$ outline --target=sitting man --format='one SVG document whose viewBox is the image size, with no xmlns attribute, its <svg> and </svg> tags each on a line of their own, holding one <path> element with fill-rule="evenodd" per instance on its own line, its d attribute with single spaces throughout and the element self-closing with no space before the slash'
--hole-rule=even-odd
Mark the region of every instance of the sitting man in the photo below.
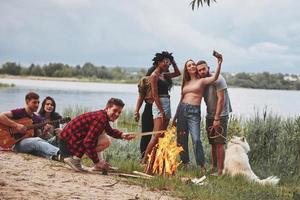
<svg viewBox="0 0 300 200">
<path fill-rule="evenodd" d="M 34 124 L 42 122 L 41 118 L 37 116 L 34 112 L 36 112 L 39 106 L 39 95 L 33 92 L 29 92 L 25 97 L 26 107 L 12 110 L 7 112 L 0 113 L 0 123 L 14 130 L 15 134 L 14 133 L 12 138 L 10 133 L 8 136 L 13 140 L 12 145 L 12 150 L 23 153 L 30 153 L 35 155 L 44 157 L 49 159 L 58 160 L 59 156 L 59 149 L 39 137 L 34 136 L 40 135 L 42 130 L 38 128 L 34 128 L 34 135 L 27 134 L 29 130 L 27 126 L 18 122 L 23 119 L 27 119 L 32 123 Z M 0 131 L 1 135 L 1 144 L 5 144 L 4 140 L 6 139 L 5 133 L 2 131 Z"/>
<path fill-rule="evenodd" d="M 114 122 L 119 116 L 124 106 L 123 100 L 112 98 L 108 101 L 104 110 L 101 110 L 90 112 L 85 113 L 76 117 L 67 124 L 64 128 L 60 135 L 59 146 L 61 153 L 64 158 L 64 162 L 76 171 L 84 171 L 81 165 L 81 157 L 85 154 L 95 163 L 94 170 L 100 170 L 104 169 L 106 170 L 110 168 L 110 164 L 105 161 L 102 157 L 101 152 L 105 149 L 110 146 L 110 139 L 106 134 L 115 138 L 122 139 L 130 140 L 134 138 L 134 136 L 125 134 L 115 129 L 112 129 L 108 121 Z"/>
</svg>

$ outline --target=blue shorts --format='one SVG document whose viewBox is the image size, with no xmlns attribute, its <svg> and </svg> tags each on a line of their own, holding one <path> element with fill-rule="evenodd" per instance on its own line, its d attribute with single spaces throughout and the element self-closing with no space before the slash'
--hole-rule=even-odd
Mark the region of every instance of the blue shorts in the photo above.
<svg viewBox="0 0 300 200">
<path fill-rule="evenodd" d="M 170 98 L 168 97 L 160 97 L 160 101 L 163 109 L 165 113 L 166 119 L 170 119 L 171 117 L 171 113 Z M 157 106 L 154 101 L 152 109 L 153 116 L 153 119 L 155 119 L 159 117 L 163 117 L 162 116 Z"/>
</svg>

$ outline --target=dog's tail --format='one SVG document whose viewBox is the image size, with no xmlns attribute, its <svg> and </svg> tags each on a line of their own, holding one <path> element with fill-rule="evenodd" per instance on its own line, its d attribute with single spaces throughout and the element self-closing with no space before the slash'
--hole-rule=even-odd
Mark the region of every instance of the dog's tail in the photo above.
<svg viewBox="0 0 300 200">
<path fill-rule="evenodd" d="M 262 184 L 264 185 L 267 184 L 274 185 L 278 184 L 278 183 L 280 179 L 278 177 L 274 176 L 271 176 L 265 179 L 259 180 L 257 180 L 257 181 Z"/>
</svg>

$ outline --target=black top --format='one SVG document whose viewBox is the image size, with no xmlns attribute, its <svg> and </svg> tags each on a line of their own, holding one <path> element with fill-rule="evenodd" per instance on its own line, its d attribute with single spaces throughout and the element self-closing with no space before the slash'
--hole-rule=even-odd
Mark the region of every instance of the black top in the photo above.
<svg viewBox="0 0 300 200">
<path fill-rule="evenodd" d="M 51 120 L 50 118 L 51 121 L 56 120 L 62 119 L 62 116 L 56 112 L 55 112 L 51 114 Z M 54 128 L 59 128 L 60 127 L 58 122 L 53 124 Z M 45 115 L 39 114 L 45 122 L 46 119 Z"/>
<path fill-rule="evenodd" d="M 157 83 L 158 87 L 158 95 L 168 95 L 169 93 L 170 83 L 165 79 L 160 76 Z"/>
</svg>

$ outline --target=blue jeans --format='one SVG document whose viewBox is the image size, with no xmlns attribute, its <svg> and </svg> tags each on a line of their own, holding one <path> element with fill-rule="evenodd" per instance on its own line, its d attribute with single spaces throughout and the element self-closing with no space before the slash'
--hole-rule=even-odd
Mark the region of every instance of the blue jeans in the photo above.
<svg viewBox="0 0 300 200">
<path fill-rule="evenodd" d="M 50 144 L 46 141 L 38 137 L 29 137 L 31 138 L 27 138 L 23 139 L 14 146 L 14 150 L 17 152 L 24 153 L 30 153 L 39 156 L 44 157 L 50 159 L 53 155 L 57 155 L 59 148 L 56 147 Z"/>
<path fill-rule="evenodd" d="M 192 138 L 193 146 L 194 153 L 197 165 L 204 166 L 205 162 L 204 150 L 203 149 L 202 143 L 200 137 L 200 130 L 201 113 L 200 106 L 197 106 L 184 103 L 180 103 L 178 106 L 176 115 L 177 117 L 177 143 L 181 146 L 182 146 L 184 151 L 180 153 L 180 157 L 183 163 L 189 163 L 190 161 L 189 157 L 188 144 L 188 134 L 190 133 Z"/>
</svg>

